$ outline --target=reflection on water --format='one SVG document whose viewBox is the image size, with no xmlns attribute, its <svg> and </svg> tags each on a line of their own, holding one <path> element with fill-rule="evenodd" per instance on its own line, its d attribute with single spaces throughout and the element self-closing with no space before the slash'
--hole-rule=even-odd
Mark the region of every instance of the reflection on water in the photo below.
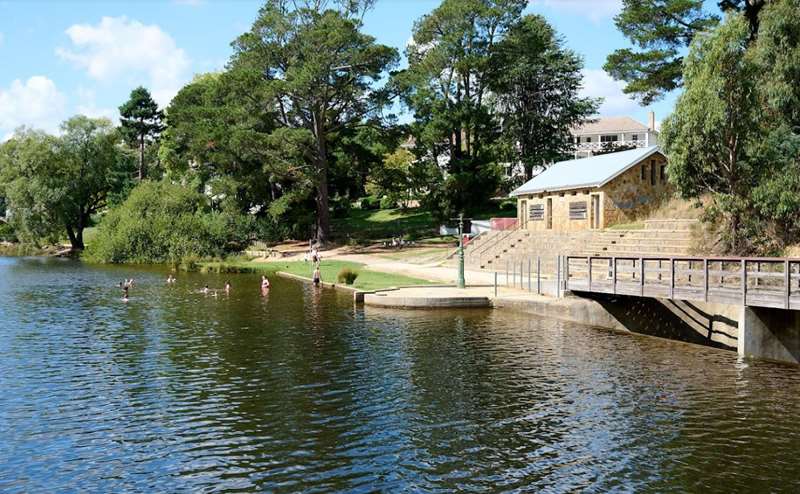
<svg viewBox="0 0 800 494">
<path fill-rule="evenodd" d="M 354 308 L 349 295 L 275 279 L 269 294 L 261 296 L 258 276 L 179 276 L 177 285 L 166 286 L 164 273 L 153 270 L 87 267 L 68 261 L 0 260 L 0 491 L 171 492 L 193 490 L 296 492 L 365 491 L 592 491 L 709 492 L 798 490 L 800 465 L 794 458 L 800 444 L 800 374 L 795 367 L 737 362 L 735 354 L 649 338 L 627 336 L 498 311 L 428 312 Z M 138 280 L 128 303 L 122 303 L 116 283 L 131 276 Z M 204 284 L 220 289 L 229 278 L 234 291 L 214 297 L 197 293 Z"/>
</svg>

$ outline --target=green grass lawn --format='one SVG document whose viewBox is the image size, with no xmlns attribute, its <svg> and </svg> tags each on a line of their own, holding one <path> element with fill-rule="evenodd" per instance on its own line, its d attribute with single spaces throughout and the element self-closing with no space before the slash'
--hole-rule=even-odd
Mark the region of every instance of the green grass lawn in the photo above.
<svg viewBox="0 0 800 494">
<path fill-rule="evenodd" d="M 372 210 L 352 209 L 346 216 L 332 219 L 332 228 L 335 236 L 340 239 L 352 238 L 358 240 L 376 240 L 409 235 L 416 238 L 434 237 L 438 235 L 439 222 L 434 219 L 430 212 L 419 208 L 405 210 L 399 209 L 388 209 Z M 499 203 L 474 215 L 474 219 L 488 219 L 496 217 L 516 217 L 516 209 L 500 209 Z"/>
<path fill-rule="evenodd" d="M 321 274 L 323 282 L 338 283 L 337 276 L 340 270 L 344 268 L 350 268 L 360 274 L 351 287 L 361 290 L 376 290 L 402 286 L 419 285 L 430 285 L 438 283 L 430 281 L 396 274 L 373 271 L 364 268 L 363 264 L 347 261 L 323 260 L 321 264 Z M 280 271 L 304 277 L 311 279 L 313 272 L 312 264 L 303 261 L 281 262 L 272 262 L 268 263 L 243 260 L 220 262 L 201 263 L 202 270 L 213 272 L 270 272 L 274 273 Z"/>
</svg>

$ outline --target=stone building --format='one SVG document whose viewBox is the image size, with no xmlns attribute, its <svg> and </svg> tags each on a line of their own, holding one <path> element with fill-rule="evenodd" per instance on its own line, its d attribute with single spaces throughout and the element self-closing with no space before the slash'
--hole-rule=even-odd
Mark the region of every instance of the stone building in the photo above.
<svg viewBox="0 0 800 494">
<path fill-rule="evenodd" d="M 558 162 L 511 193 L 518 200 L 518 223 L 520 227 L 533 231 L 557 231 L 564 232 L 591 229 L 602 229 L 614 224 L 634 221 L 646 215 L 673 192 L 666 175 L 666 159 L 657 146 L 653 146 L 580 159 Z"/>
</svg>

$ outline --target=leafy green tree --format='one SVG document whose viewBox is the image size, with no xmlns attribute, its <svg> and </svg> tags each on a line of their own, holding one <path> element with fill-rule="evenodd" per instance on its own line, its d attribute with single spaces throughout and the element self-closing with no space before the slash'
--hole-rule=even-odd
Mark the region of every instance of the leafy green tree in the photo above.
<svg viewBox="0 0 800 494">
<path fill-rule="evenodd" d="M 665 122 L 662 134 L 665 151 L 668 155 L 670 178 L 685 198 L 708 196 L 713 200 L 707 214 L 708 223 L 716 228 L 720 242 L 718 249 L 725 252 L 776 254 L 786 245 L 800 240 L 800 214 L 800 135 L 797 130 L 798 114 L 796 106 L 800 92 L 792 81 L 800 72 L 800 4 L 797 0 L 782 0 L 770 4 L 761 12 L 757 37 L 753 38 L 748 17 L 740 13 L 729 14 L 721 25 L 711 33 L 694 41 L 686 60 L 684 73 L 685 91 L 679 98 L 674 112 Z"/>
<path fill-rule="evenodd" d="M 177 264 L 193 260 L 224 255 L 230 252 L 238 252 L 246 245 L 253 225 L 253 219 L 234 211 L 213 211 L 206 196 L 188 187 L 164 181 L 154 182 L 146 181 L 136 186 L 126 201 L 108 213 L 98 228 L 97 235 L 87 250 L 86 257 L 93 261 L 111 263 L 156 263 L 169 262 Z"/>
<path fill-rule="evenodd" d="M 573 149 L 570 128 L 580 123 L 597 111 L 599 101 L 591 98 L 582 98 L 578 96 L 582 85 L 582 61 L 578 55 L 565 48 L 553 29 L 542 16 L 530 15 L 522 18 L 495 47 L 491 59 L 493 70 L 489 88 L 496 94 L 504 131 L 502 135 L 506 141 L 510 159 L 523 164 L 526 180 L 530 180 L 534 169 L 544 167 L 546 163 L 558 161 L 568 155 Z"/>
<path fill-rule="evenodd" d="M 205 191 L 208 186 L 215 195 L 223 192 L 214 189 L 224 188 L 226 197 L 235 202 L 242 212 L 265 206 L 279 195 L 282 186 L 299 177 L 297 162 L 303 160 L 299 150 L 286 157 L 280 155 L 281 149 L 286 150 L 288 144 L 271 136 L 276 130 L 275 115 L 263 104 L 259 95 L 260 81 L 247 78 L 241 71 L 199 75 L 177 93 L 166 112 L 167 130 L 162 134 L 160 156 L 169 176 L 191 184 L 199 191 Z"/>
<path fill-rule="evenodd" d="M 412 169 L 415 159 L 414 154 L 403 148 L 397 148 L 394 152 L 386 154 L 383 159 L 382 166 L 375 167 L 370 176 L 370 186 L 378 197 L 388 197 L 391 202 L 395 204 L 399 203 L 406 208 L 415 196 L 412 181 Z"/>
<path fill-rule="evenodd" d="M 330 234 L 329 191 L 330 145 L 337 133 L 381 119 L 381 111 L 391 102 L 388 93 L 379 86 L 380 80 L 398 60 L 396 49 L 376 43 L 374 38 L 361 32 L 361 15 L 373 3 L 367 0 L 340 2 L 338 10 L 324 0 L 298 2 L 286 0 L 268 0 L 260 12 L 250 31 L 240 36 L 234 43 L 234 55 L 230 64 L 231 70 L 244 72 L 261 78 L 263 87 L 262 104 L 276 111 L 281 128 L 275 134 L 303 151 L 308 170 L 306 174 L 314 184 L 317 216 L 315 236 L 321 243 L 328 242 Z"/>
<path fill-rule="evenodd" d="M 21 240 L 26 243 L 57 242 L 65 233 L 73 249 L 80 250 L 84 249 L 83 230 L 90 225 L 92 215 L 102 210 L 106 205 L 110 195 L 124 188 L 133 168 L 132 161 L 122 148 L 119 134 L 109 120 L 76 116 L 61 125 L 62 136 L 54 137 L 41 132 L 22 129 L 0 148 L 0 186 L 7 199 L 11 219 Z"/>
<path fill-rule="evenodd" d="M 635 97 L 645 106 L 661 98 L 666 93 L 682 86 L 682 68 L 684 52 L 698 34 L 712 30 L 719 22 L 719 16 L 704 8 L 704 0 L 623 0 L 623 9 L 615 18 L 616 27 L 633 43 L 634 48 L 618 49 L 608 56 L 604 69 L 614 78 L 626 82 L 625 92 Z M 759 14 L 767 0 L 721 0 L 716 3 L 725 12 L 742 12 L 749 27 L 749 38 L 754 39 L 758 30 Z"/>
<path fill-rule="evenodd" d="M 409 68 L 395 77 L 395 83 L 403 92 L 403 101 L 416 113 L 412 131 L 416 139 L 416 154 L 422 160 L 442 166 L 444 172 L 438 181 L 439 190 L 432 190 L 429 200 L 439 202 L 433 209 L 442 217 L 479 207 L 495 192 L 500 179 L 496 165 L 498 126 L 493 114 L 489 84 L 492 69 L 490 59 L 493 48 L 518 21 L 527 2 L 523 0 L 444 0 L 438 7 L 415 23 L 412 43 L 407 50 Z"/>
<path fill-rule="evenodd" d="M 128 101 L 119 107 L 121 131 L 130 146 L 138 150 L 138 180 L 143 180 L 147 174 L 147 166 L 145 161 L 146 147 L 155 142 L 164 128 L 163 121 L 163 112 L 158 109 L 157 103 L 153 100 L 149 91 L 141 86 L 134 89 L 131 93 Z"/>
</svg>

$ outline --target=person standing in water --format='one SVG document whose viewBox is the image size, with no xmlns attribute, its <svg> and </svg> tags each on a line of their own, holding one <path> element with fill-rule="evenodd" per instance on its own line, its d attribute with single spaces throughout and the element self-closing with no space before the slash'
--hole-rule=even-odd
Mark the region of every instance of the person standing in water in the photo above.
<svg viewBox="0 0 800 494">
<path fill-rule="evenodd" d="M 317 264 L 314 271 L 312 276 L 313 284 L 318 286 L 321 282 L 321 276 L 319 264 Z"/>
<path fill-rule="evenodd" d="M 262 275 L 261 284 L 261 288 L 264 289 L 269 289 L 270 287 L 270 283 L 268 279 L 265 275 Z"/>
<path fill-rule="evenodd" d="M 225 293 L 228 294 L 229 294 L 231 290 L 231 286 L 230 282 L 226 280 L 224 288 Z"/>
</svg>

